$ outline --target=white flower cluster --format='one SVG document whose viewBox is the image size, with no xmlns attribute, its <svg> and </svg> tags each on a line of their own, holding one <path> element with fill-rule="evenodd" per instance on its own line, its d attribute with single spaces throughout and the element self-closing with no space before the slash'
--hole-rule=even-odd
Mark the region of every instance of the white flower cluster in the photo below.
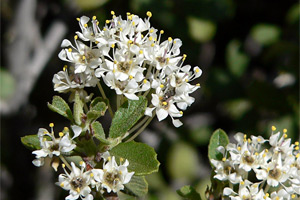
<svg viewBox="0 0 300 200">
<path fill-rule="evenodd" d="M 74 200 L 80 198 L 84 200 L 91 200 L 95 197 L 91 194 L 93 188 L 102 193 L 106 190 L 108 193 L 113 192 L 115 193 L 119 191 L 124 189 L 124 184 L 128 183 L 131 179 L 134 173 L 135 172 L 128 172 L 127 167 L 129 163 L 127 159 L 122 165 L 120 160 L 120 165 L 117 164 L 114 156 L 111 157 L 109 153 L 105 152 L 102 157 L 104 161 L 103 165 L 103 169 L 97 169 L 95 168 L 87 171 L 85 162 L 81 161 L 80 164 L 81 169 L 77 168 L 73 161 L 71 164 L 71 171 L 72 172 L 68 173 L 63 163 L 63 168 L 66 174 L 60 174 L 57 184 L 64 189 L 69 191 L 69 195 L 64 199 L 69 200 Z"/>
<path fill-rule="evenodd" d="M 98 25 L 99 23 L 94 15 L 90 23 L 90 18 L 83 16 L 77 19 L 82 32 L 76 32 L 74 39 L 75 46 L 68 40 L 63 40 L 61 47 L 63 48 L 59 54 L 59 58 L 63 60 L 71 63 L 70 70 L 65 66 L 63 71 L 56 73 L 53 79 L 54 90 L 60 92 L 67 92 L 86 87 L 93 87 L 100 83 L 101 78 L 109 88 L 115 90 L 116 94 L 132 100 L 137 100 L 140 95 L 147 96 L 151 90 L 152 97 L 151 104 L 145 114 L 152 117 L 154 109 L 159 121 L 165 119 L 169 114 L 172 119 L 173 123 L 178 128 L 182 123 L 174 118 L 181 117 L 183 112 L 178 109 L 184 110 L 194 102 L 194 98 L 189 95 L 199 88 L 200 84 L 192 85 L 190 82 L 202 75 L 202 71 L 199 67 L 195 67 L 191 70 L 191 65 L 183 65 L 186 55 L 180 55 L 181 40 L 169 37 L 166 41 L 161 41 L 163 30 L 159 31 L 151 26 L 149 21 L 152 15 L 151 12 L 147 12 L 147 18 L 142 19 L 136 15 L 128 13 L 126 19 L 123 19 L 112 11 L 112 20 L 107 20 L 105 25 L 101 30 Z"/>
<path fill-rule="evenodd" d="M 223 154 L 223 158 L 221 161 L 212 159 L 211 162 L 214 165 L 216 174 L 214 178 L 224 181 L 228 181 L 230 187 L 224 187 L 223 194 L 233 200 L 238 200 L 249 199 L 260 200 L 264 199 L 269 200 L 281 200 L 300 199 L 300 159 L 299 142 L 291 143 L 291 139 L 287 137 L 287 130 L 283 129 L 283 135 L 279 132 L 275 133 L 276 129 L 273 125 L 272 130 L 272 135 L 268 140 L 260 136 L 251 136 L 251 138 L 246 138 L 248 136 L 238 132 L 234 137 L 238 144 L 229 143 L 225 148 L 221 146 L 217 150 Z M 254 172 L 255 176 L 254 181 L 248 180 L 249 174 Z M 239 184 L 238 190 L 233 184 Z"/>
</svg>

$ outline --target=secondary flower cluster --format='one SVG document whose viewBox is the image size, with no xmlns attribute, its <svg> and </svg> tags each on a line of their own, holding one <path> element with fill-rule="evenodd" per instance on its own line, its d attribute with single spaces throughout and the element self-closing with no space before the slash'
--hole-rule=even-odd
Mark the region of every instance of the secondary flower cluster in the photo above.
<svg viewBox="0 0 300 200">
<path fill-rule="evenodd" d="M 186 58 L 186 54 L 180 55 L 180 48 L 183 42 L 179 39 L 172 39 L 170 36 L 167 40 L 162 41 L 163 30 L 159 31 L 151 26 L 149 21 L 152 15 L 151 12 L 147 12 L 147 18 L 142 19 L 136 15 L 128 13 L 126 19 L 123 19 L 112 11 L 112 20 L 107 20 L 105 25 L 101 30 L 98 25 L 99 23 L 95 16 L 91 19 L 85 16 L 77 19 L 82 32 L 76 32 L 74 39 L 75 46 L 68 40 L 63 40 L 61 47 L 63 48 L 59 54 L 59 58 L 63 60 L 71 63 L 71 67 L 64 66 L 64 70 L 54 75 L 53 81 L 54 85 L 54 90 L 60 92 L 68 92 L 89 87 L 94 87 L 99 84 L 101 79 L 107 86 L 115 91 L 117 95 L 133 100 L 137 100 L 138 96 L 152 94 L 151 104 L 144 114 L 151 116 L 155 112 L 159 121 L 165 119 L 168 115 L 172 118 L 173 124 L 177 127 L 182 124 L 179 120 L 174 118 L 181 117 L 184 113 L 179 110 L 184 110 L 194 102 L 194 98 L 189 95 L 199 88 L 200 84 L 192 85 L 190 82 L 202 75 L 202 70 L 198 67 L 191 68 L 191 65 L 183 65 Z M 85 92 L 82 92 L 82 95 L 88 96 Z"/>
<path fill-rule="evenodd" d="M 273 131 L 269 139 L 265 139 L 260 136 L 252 136 L 249 138 L 245 135 L 241 133 L 237 133 L 234 137 L 238 144 L 229 143 L 225 148 L 221 146 L 217 149 L 223 154 L 223 158 L 221 161 L 212 159 L 211 162 L 214 165 L 216 174 L 214 178 L 224 181 L 228 181 L 230 187 L 225 187 L 223 191 L 223 195 L 227 196 L 231 199 L 253 199 L 280 200 L 299 199 L 300 195 L 300 160 L 299 141 L 291 145 L 291 140 L 287 135 L 287 130 L 283 129 L 283 135 L 279 132 L 275 133 L 276 129 L 273 125 L 272 129 Z M 255 181 L 248 180 L 249 175 L 254 172 L 255 176 Z M 237 191 L 233 184 L 238 184 L 239 186 Z"/>
<path fill-rule="evenodd" d="M 124 189 L 124 184 L 128 184 L 135 172 L 128 172 L 127 168 L 129 164 L 128 160 L 120 159 L 120 165 L 117 164 L 114 156 L 110 156 L 109 152 L 104 152 L 101 156 L 100 161 L 102 160 L 103 164 L 102 168 L 96 168 L 90 165 L 88 169 L 86 166 L 86 162 L 80 161 L 80 170 L 72 161 L 70 166 L 62 156 L 70 154 L 71 151 L 76 148 L 76 143 L 73 139 L 77 138 L 81 133 L 82 129 L 75 125 L 71 126 L 73 137 L 69 138 L 70 131 L 66 126 L 62 132 L 59 132 L 59 138 L 56 138 L 53 130 L 54 124 L 50 123 L 51 132 L 43 128 L 39 128 L 38 135 L 41 149 L 31 152 L 36 155 L 36 159 L 32 161 L 34 165 L 39 167 L 44 164 L 44 159 L 47 157 L 53 158 L 55 156 L 59 156 L 65 162 L 62 164 L 65 174 L 60 174 L 57 184 L 64 189 L 69 191 L 70 195 L 65 198 L 71 200 L 80 198 L 86 200 L 92 200 L 93 196 L 91 193 L 93 187 L 98 192 L 104 193 L 105 192 L 117 192 Z M 67 164 L 70 172 L 69 174 L 65 168 Z M 56 171 L 58 167 L 54 167 Z"/>
</svg>

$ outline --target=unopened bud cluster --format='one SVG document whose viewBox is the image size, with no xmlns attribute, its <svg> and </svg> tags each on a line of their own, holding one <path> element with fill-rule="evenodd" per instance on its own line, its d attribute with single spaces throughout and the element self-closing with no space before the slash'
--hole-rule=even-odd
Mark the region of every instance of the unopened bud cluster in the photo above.
<svg viewBox="0 0 300 200">
<path fill-rule="evenodd" d="M 229 143 L 225 148 L 222 146 L 218 147 L 218 151 L 223 154 L 223 160 L 211 160 L 216 174 L 214 178 L 224 182 L 227 182 L 229 187 L 225 187 L 223 191 L 223 195 L 231 199 L 279 200 L 300 199 L 300 159 L 299 142 L 291 143 L 291 139 L 288 137 L 286 128 L 283 130 L 283 134 L 276 132 L 276 129 L 273 125 L 272 130 L 272 134 L 268 140 L 260 136 L 252 136 L 249 138 L 245 135 L 241 133 L 237 133 L 234 137 L 238 144 Z M 250 176 L 254 173 L 255 174 L 254 181 Z"/>
</svg>

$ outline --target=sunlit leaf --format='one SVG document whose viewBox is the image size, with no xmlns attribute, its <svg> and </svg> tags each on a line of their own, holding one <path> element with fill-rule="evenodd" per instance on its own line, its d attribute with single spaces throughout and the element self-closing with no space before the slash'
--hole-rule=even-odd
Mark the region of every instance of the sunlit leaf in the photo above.
<svg viewBox="0 0 300 200">
<path fill-rule="evenodd" d="M 279 39 L 281 31 L 280 28 L 274 25 L 268 24 L 258 24 L 252 28 L 251 33 L 250 33 L 253 39 L 257 42 L 262 45 L 269 45 L 275 42 Z"/>
<path fill-rule="evenodd" d="M 216 32 L 216 25 L 211 21 L 193 17 L 188 17 L 188 21 L 189 31 L 190 34 L 193 39 L 199 42 L 206 42 L 212 39 L 214 36 Z"/>
</svg>

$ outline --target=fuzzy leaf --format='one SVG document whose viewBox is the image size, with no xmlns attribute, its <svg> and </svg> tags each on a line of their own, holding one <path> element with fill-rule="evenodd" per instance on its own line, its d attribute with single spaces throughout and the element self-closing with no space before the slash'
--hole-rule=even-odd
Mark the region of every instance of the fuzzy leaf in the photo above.
<svg viewBox="0 0 300 200">
<path fill-rule="evenodd" d="M 147 106 L 147 101 L 145 97 L 140 97 L 139 100 L 129 100 L 124 103 L 116 112 L 111 125 L 109 135 L 112 138 L 122 137 L 130 128 L 134 126 L 137 121 L 144 115 L 145 110 Z"/>
<path fill-rule="evenodd" d="M 197 192 L 196 191 L 193 187 L 186 185 L 188 186 L 184 186 L 178 190 L 177 189 L 177 194 L 178 194 L 186 200 L 201 200 L 201 197 L 199 193 Z"/>
<path fill-rule="evenodd" d="M 21 141 L 23 144 L 24 145 L 28 148 L 33 150 L 37 150 L 42 148 L 40 146 L 40 142 L 38 136 L 39 135 L 26 135 L 28 136 L 21 137 Z"/>
<path fill-rule="evenodd" d="M 114 156 L 115 156 L 117 161 L 121 158 L 127 159 L 129 162 L 128 170 L 130 171 L 134 171 L 136 176 L 137 175 L 143 175 L 150 174 L 154 172 L 157 172 L 160 164 L 158 160 L 157 159 L 157 155 L 153 148 L 143 143 L 139 143 L 132 141 L 131 142 L 123 143 L 120 144 L 111 149 L 110 154 Z"/>
<path fill-rule="evenodd" d="M 125 185 L 125 187 L 128 191 L 128 193 L 138 197 L 142 197 L 146 195 L 148 192 L 148 184 L 144 176 L 132 176 L 132 177 L 129 183 Z"/>
<path fill-rule="evenodd" d="M 94 132 L 94 137 L 100 141 L 106 144 L 107 144 L 111 143 L 107 140 L 106 141 L 105 133 L 101 124 L 97 121 L 96 121 L 92 123 L 92 128 Z"/>
<path fill-rule="evenodd" d="M 63 116 L 72 121 L 73 119 L 72 112 L 68 104 L 62 98 L 58 96 L 54 96 L 52 102 L 52 104 L 48 103 L 48 108 L 53 111 Z"/>
<path fill-rule="evenodd" d="M 82 121 L 81 120 L 82 114 L 84 113 L 83 110 L 83 102 L 81 101 L 79 93 L 76 90 L 75 97 L 75 101 L 73 109 L 75 123 L 78 125 L 81 125 Z"/>
<path fill-rule="evenodd" d="M 217 160 L 221 160 L 223 156 L 217 149 L 219 146 L 223 146 L 225 148 L 229 142 L 228 136 L 227 136 L 226 132 L 221 129 L 217 129 L 213 134 L 210 139 L 210 141 L 208 149 L 208 156 L 210 160 L 213 159 Z"/>
</svg>

